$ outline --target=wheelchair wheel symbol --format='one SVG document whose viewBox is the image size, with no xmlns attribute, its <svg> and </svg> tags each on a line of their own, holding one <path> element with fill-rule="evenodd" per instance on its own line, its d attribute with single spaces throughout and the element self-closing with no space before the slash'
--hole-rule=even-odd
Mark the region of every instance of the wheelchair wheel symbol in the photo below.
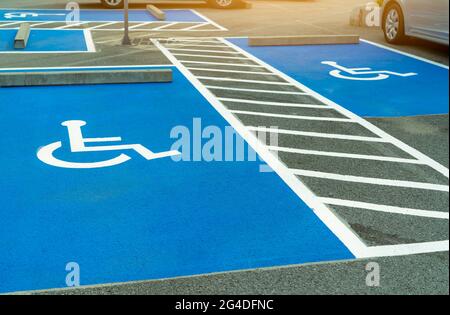
<svg viewBox="0 0 450 315">
<path fill-rule="evenodd" d="M 62 125 L 67 127 L 70 141 L 71 152 L 88 152 L 111 151 L 116 151 L 133 150 L 148 160 L 169 157 L 182 154 L 178 151 L 168 151 L 159 153 L 155 153 L 149 150 L 145 147 L 139 144 L 99 146 L 86 146 L 86 143 L 99 142 L 109 142 L 122 141 L 121 137 L 95 138 L 83 138 L 81 127 L 87 124 L 86 122 L 77 120 L 73 120 L 63 122 Z M 58 159 L 54 156 L 54 152 L 62 147 L 62 141 L 57 141 L 40 148 L 37 153 L 37 156 L 39 160 L 49 165 L 62 168 L 83 169 L 89 169 L 115 166 L 129 161 L 132 158 L 123 153 L 112 159 L 95 162 L 88 162 L 84 163 L 65 161 Z"/>
</svg>

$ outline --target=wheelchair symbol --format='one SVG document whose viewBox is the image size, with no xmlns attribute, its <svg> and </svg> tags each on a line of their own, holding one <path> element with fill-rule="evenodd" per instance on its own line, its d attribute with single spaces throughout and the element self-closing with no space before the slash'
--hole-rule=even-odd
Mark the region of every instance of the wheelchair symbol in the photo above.
<svg viewBox="0 0 450 315">
<path fill-rule="evenodd" d="M 111 142 L 122 141 L 121 137 L 91 138 L 83 138 L 81 127 L 86 125 L 86 121 L 74 120 L 62 122 L 61 125 L 67 127 L 70 143 L 71 152 L 88 152 L 111 151 L 116 151 L 133 150 L 148 160 L 156 159 L 174 156 L 182 154 L 178 151 L 167 151 L 159 153 L 155 153 L 149 150 L 145 147 L 139 144 L 110 145 L 108 146 L 86 146 L 87 143 L 100 142 Z M 45 146 L 39 149 L 37 153 L 38 159 L 49 165 L 62 168 L 85 169 L 108 167 L 118 165 L 126 162 L 132 158 L 123 153 L 112 159 L 96 162 L 79 163 L 60 160 L 54 157 L 54 152 L 62 147 L 62 142 L 58 141 Z"/>
<path fill-rule="evenodd" d="M 42 16 L 64 16 L 67 14 L 58 14 L 54 13 L 54 14 L 49 13 L 47 14 L 31 12 L 11 12 L 9 13 L 5 13 L 4 16 L 5 19 L 21 18 L 25 18 L 29 17 L 34 18 Z"/>
<path fill-rule="evenodd" d="M 407 77 L 419 75 L 416 73 L 399 73 L 386 70 L 374 71 L 370 68 L 348 68 L 339 65 L 335 62 L 331 61 L 324 61 L 321 63 L 336 68 L 336 69 L 329 72 L 330 75 L 337 78 L 342 79 L 350 80 L 371 81 L 383 80 L 388 79 L 390 76 Z M 367 75 L 373 75 L 368 77 Z"/>
</svg>

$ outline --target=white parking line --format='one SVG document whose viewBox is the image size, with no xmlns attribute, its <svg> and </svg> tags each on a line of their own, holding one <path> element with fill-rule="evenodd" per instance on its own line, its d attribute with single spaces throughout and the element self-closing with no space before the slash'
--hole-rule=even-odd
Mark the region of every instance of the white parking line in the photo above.
<svg viewBox="0 0 450 315">
<path fill-rule="evenodd" d="M 241 57 L 231 57 L 225 56 L 209 55 L 205 55 L 185 54 L 175 53 L 172 55 L 177 56 L 181 56 L 198 57 L 216 59 L 226 59 L 243 60 L 247 60 L 247 58 Z"/>
<path fill-rule="evenodd" d="M 219 100 L 223 102 L 232 102 L 237 103 L 250 104 L 272 106 L 289 107 L 310 108 L 320 109 L 327 110 L 333 110 L 332 108 L 325 105 L 308 104 L 298 103 L 286 103 L 278 102 L 260 101 L 241 99 L 228 98 L 218 97 Z"/>
<path fill-rule="evenodd" d="M 304 92 L 290 91 L 282 91 L 270 90 L 254 89 L 240 88 L 226 87 L 209 85 L 205 87 L 209 88 L 208 89 L 220 90 L 233 91 L 254 92 L 259 93 L 278 94 L 291 95 L 307 95 L 309 94 Z"/>
<path fill-rule="evenodd" d="M 183 51 L 200 52 L 215 53 L 219 53 L 236 55 L 240 55 L 240 53 L 239 52 L 235 52 L 216 50 L 198 50 L 194 49 L 178 48 L 169 48 L 170 51 Z M 155 30 L 154 28 L 153 30 Z"/>
<path fill-rule="evenodd" d="M 230 110 L 231 113 L 245 115 L 260 116 L 265 117 L 284 118 L 288 119 L 305 120 L 327 121 L 341 122 L 350 123 L 354 123 L 356 122 L 346 118 L 344 118 L 324 117 L 312 116 L 302 116 L 294 115 L 280 114 L 261 112 L 248 111 L 236 110 Z"/>
<path fill-rule="evenodd" d="M 224 69 L 204 68 L 198 68 L 188 67 L 188 70 L 193 71 L 208 71 L 215 72 L 234 73 L 248 74 L 265 75 L 270 76 L 274 76 L 276 75 L 271 73 L 265 72 L 260 72 L 248 71 L 234 70 Z"/>
<path fill-rule="evenodd" d="M 313 155 L 334 157 L 341 158 L 359 159 L 366 160 L 381 161 L 388 162 L 401 163 L 412 164 L 423 165 L 423 162 L 418 160 L 412 159 L 392 157 L 371 155 L 355 154 L 348 153 L 334 152 L 322 151 L 301 149 L 295 148 L 280 147 L 274 146 L 268 146 L 268 149 L 273 151 L 298 154 L 305 155 Z"/>
<path fill-rule="evenodd" d="M 445 185 L 433 184 L 420 182 L 404 181 L 387 179 L 366 177 L 361 176 L 343 175 L 334 173 L 330 173 L 315 171 L 296 169 L 290 169 L 295 175 L 307 177 L 311 177 L 341 181 L 350 182 L 378 185 L 398 187 L 411 188 L 426 190 L 433 190 L 438 191 L 449 192 L 449 186 Z"/>
<path fill-rule="evenodd" d="M 248 83 L 254 83 L 272 85 L 277 85 L 292 86 L 292 84 L 287 82 L 279 82 L 269 81 L 253 80 L 237 79 L 227 78 L 215 77 L 201 76 L 197 76 L 195 77 L 201 80 L 205 80 L 224 81 L 229 82 Z"/>
<path fill-rule="evenodd" d="M 382 205 L 363 202 L 354 201 L 350 200 L 345 200 L 333 198 L 320 198 L 321 201 L 326 204 L 340 206 L 364 209 L 382 212 L 407 215 L 415 216 L 432 218 L 443 219 L 449 220 L 449 213 L 445 212 L 426 210 L 407 208 L 398 207 L 386 205 Z"/>
<path fill-rule="evenodd" d="M 259 127 L 249 126 L 247 127 L 250 131 L 259 132 L 263 132 L 283 134 L 292 135 L 304 136 L 309 137 L 315 137 L 332 139 L 345 140 L 358 141 L 367 142 L 371 142 L 386 143 L 386 140 L 381 138 L 371 137 L 355 136 L 351 135 L 337 134 L 322 133 L 302 131 L 273 128 Z"/>
</svg>

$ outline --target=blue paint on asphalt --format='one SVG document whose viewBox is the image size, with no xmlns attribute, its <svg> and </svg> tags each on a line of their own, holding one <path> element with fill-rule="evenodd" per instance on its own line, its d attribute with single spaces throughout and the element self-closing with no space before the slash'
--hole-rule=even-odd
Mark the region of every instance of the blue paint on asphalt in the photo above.
<svg viewBox="0 0 450 315">
<path fill-rule="evenodd" d="M 11 29 L 0 30 L 0 52 L 62 52 L 66 51 L 75 52 L 85 52 L 89 50 L 86 44 L 85 36 L 83 30 L 31 30 L 26 49 L 14 49 L 14 39 L 17 33 L 17 30 Z"/>
<path fill-rule="evenodd" d="M 322 45 L 300 46 L 260 47 L 249 47 L 246 39 L 230 39 L 230 41 L 272 66 L 313 90 L 353 112 L 361 116 L 380 117 L 389 117 L 436 114 L 446 114 L 449 110 L 449 73 L 447 69 L 364 42 L 357 45 Z M 387 79 L 376 81 L 359 81 L 336 78 L 329 74 L 335 68 L 321 63 L 324 61 L 333 61 L 348 68 L 372 68 L 372 70 L 388 70 L 400 73 L 417 73 L 418 75 L 407 77 L 402 77 L 391 75 Z M 373 75 L 364 75 L 359 77 L 373 77 Z"/>
<path fill-rule="evenodd" d="M 251 268 L 354 258 L 349 251 L 275 173 L 259 173 L 260 161 L 232 162 L 176 162 L 169 158 L 148 161 L 133 152 L 127 152 L 133 159 L 116 167 L 78 170 L 52 167 L 37 159 L 36 152 L 40 147 L 60 140 L 64 145 L 54 154 L 60 159 L 82 162 L 92 162 L 115 157 L 117 152 L 70 153 L 67 132 L 60 122 L 76 119 L 88 121 L 83 130 L 86 137 L 100 137 L 121 136 L 123 143 L 139 143 L 156 152 L 169 150 L 174 140 L 168 135 L 175 126 L 192 126 L 194 118 L 201 117 L 203 127 L 214 125 L 224 132 L 227 123 L 178 70 L 174 69 L 174 83 L 12 88 L 0 88 L 0 124 L 2 128 L 0 164 L 0 198 L 0 292 L 58 287 L 65 287 L 66 263 L 77 262 L 81 269 L 81 285 L 172 277 Z"/>
<path fill-rule="evenodd" d="M 67 16 L 73 11 L 64 10 L 60 10 L 18 9 L 2 9 L 0 12 L 0 22 L 28 21 L 29 22 L 46 21 L 65 22 Z M 80 10 L 80 22 L 122 22 L 124 18 L 123 10 Z M 206 20 L 198 15 L 193 10 L 165 10 L 167 22 L 206 22 Z M 129 18 L 130 22 L 146 22 L 159 21 L 146 10 L 129 10 Z"/>
</svg>

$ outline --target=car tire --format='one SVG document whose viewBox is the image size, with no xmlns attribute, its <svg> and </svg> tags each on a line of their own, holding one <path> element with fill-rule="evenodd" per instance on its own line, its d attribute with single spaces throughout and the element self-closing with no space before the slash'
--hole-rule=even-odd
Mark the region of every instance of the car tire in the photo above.
<svg viewBox="0 0 450 315">
<path fill-rule="evenodd" d="M 220 9 L 229 9 L 236 8 L 238 5 L 239 0 L 208 0 L 208 2 L 212 7 Z"/>
<path fill-rule="evenodd" d="M 111 9 L 120 9 L 124 7 L 124 0 L 101 0 L 103 6 L 104 6 Z"/>
<path fill-rule="evenodd" d="M 384 10 L 383 15 L 383 22 L 382 26 L 385 38 L 388 43 L 395 44 L 401 44 L 405 39 L 405 29 L 404 16 L 401 8 L 397 3 L 392 3 L 387 6 Z"/>
</svg>

